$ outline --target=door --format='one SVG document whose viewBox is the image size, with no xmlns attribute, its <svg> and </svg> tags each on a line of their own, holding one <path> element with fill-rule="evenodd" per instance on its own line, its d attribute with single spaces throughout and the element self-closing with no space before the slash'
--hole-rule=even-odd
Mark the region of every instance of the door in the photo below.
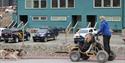
<svg viewBox="0 0 125 63">
<path fill-rule="evenodd" d="M 89 23 L 90 21 L 90 24 L 91 22 L 90 27 L 94 27 L 96 22 L 96 15 L 87 15 L 87 22 Z"/>
<path fill-rule="evenodd" d="M 81 15 L 72 15 L 72 27 L 74 27 L 78 21 L 81 21 Z"/>
<path fill-rule="evenodd" d="M 28 16 L 26 15 L 20 15 L 20 22 L 23 22 L 24 24 L 27 23 L 28 19 Z"/>
</svg>

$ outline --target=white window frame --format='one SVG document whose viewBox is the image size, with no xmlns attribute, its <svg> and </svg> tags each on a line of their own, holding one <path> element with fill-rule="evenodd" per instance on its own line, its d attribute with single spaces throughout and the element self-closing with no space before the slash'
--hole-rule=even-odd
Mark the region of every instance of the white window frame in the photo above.
<svg viewBox="0 0 125 63">
<path fill-rule="evenodd" d="M 57 22 L 63 21 L 67 21 L 67 16 L 51 16 L 51 21 L 59 21 Z M 60 19 L 61 20 L 58 19 L 56 20 L 52 18 L 55 17 L 63 17 L 66 18 L 62 20 Z"/>
<path fill-rule="evenodd" d="M 60 0 L 58 0 L 58 5 L 57 6 L 59 7 L 52 7 L 52 0 L 51 0 L 50 4 L 50 8 L 53 9 L 66 9 L 75 8 L 75 4 L 76 4 L 75 0 L 74 1 L 74 7 L 68 7 L 68 0 L 66 0 L 66 7 L 60 7 Z"/>
<path fill-rule="evenodd" d="M 93 8 L 121 8 L 121 4 L 122 6 L 121 0 L 120 1 L 120 6 L 118 7 L 113 7 L 113 0 L 111 0 L 110 4 L 112 5 L 109 7 L 104 7 L 104 0 L 101 1 L 101 7 L 95 7 L 95 0 L 93 0 Z"/>
<path fill-rule="evenodd" d="M 32 5 L 32 8 L 27 8 L 26 5 L 26 0 L 25 1 L 25 9 L 44 9 L 48 8 L 48 0 L 46 0 L 46 7 L 45 8 L 41 8 L 41 0 L 39 0 L 39 7 L 38 8 L 34 8 L 33 6 L 34 6 L 33 0 L 31 0 L 32 2 L 31 6 Z"/>
<path fill-rule="evenodd" d="M 32 16 L 32 21 L 47 21 L 48 20 L 48 16 Z M 41 17 L 46 17 L 46 20 L 41 20 Z M 38 17 L 38 20 L 35 20 L 33 19 L 34 17 Z"/>
</svg>

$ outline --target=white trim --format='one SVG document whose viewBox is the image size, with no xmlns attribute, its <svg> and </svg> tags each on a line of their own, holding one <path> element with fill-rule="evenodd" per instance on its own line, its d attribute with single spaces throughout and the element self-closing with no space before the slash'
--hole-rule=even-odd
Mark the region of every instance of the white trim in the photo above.
<svg viewBox="0 0 125 63">
<path fill-rule="evenodd" d="M 57 8 L 60 8 L 60 0 L 58 0 L 58 1 L 57 5 L 58 3 Z"/>
<path fill-rule="evenodd" d="M 68 8 L 68 0 L 66 0 L 66 8 Z"/>
</svg>

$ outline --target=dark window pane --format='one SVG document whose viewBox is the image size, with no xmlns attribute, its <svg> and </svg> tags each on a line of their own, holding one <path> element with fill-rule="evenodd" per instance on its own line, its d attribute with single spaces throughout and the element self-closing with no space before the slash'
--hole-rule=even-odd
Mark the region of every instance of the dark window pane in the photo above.
<svg viewBox="0 0 125 63">
<path fill-rule="evenodd" d="M 41 19 L 42 20 L 47 20 L 47 17 L 46 16 L 42 16 Z"/>
<path fill-rule="evenodd" d="M 60 0 L 60 7 L 66 7 L 66 0 Z"/>
<path fill-rule="evenodd" d="M 120 0 L 113 0 L 113 7 L 120 7 Z"/>
<path fill-rule="evenodd" d="M 74 0 L 68 0 L 68 7 L 74 7 Z"/>
<path fill-rule="evenodd" d="M 39 8 L 39 0 L 35 0 L 33 1 L 34 5 L 33 7 L 35 8 Z"/>
<path fill-rule="evenodd" d="M 58 6 L 58 0 L 52 0 L 52 8 L 57 8 Z"/>
<path fill-rule="evenodd" d="M 104 0 L 104 7 L 111 7 L 111 0 Z"/>
<path fill-rule="evenodd" d="M 46 0 L 41 0 L 41 8 L 46 8 Z"/>
<path fill-rule="evenodd" d="M 39 20 L 39 17 L 33 17 L 33 20 Z"/>
<path fill-rule="evenodd" d="M 95 7 L 101 7 L 101 4 L 102 0 L 95 0 Z"/>
</svg>

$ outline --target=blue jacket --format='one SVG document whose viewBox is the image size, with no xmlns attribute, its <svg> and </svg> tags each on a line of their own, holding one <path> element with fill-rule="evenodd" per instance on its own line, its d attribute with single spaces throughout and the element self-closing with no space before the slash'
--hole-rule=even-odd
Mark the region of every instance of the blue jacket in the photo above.
<svg viewBox="0 0 125 63">
<path fill-rule="evenodd" d="M 105 20 L 103 20 L 100 25 L 100 30 L 99 28 L 98 34 L 100 34 L 100 33 L 105 36 L 111 36 L 110 28 L 108 22 Z"/>
</svg>

